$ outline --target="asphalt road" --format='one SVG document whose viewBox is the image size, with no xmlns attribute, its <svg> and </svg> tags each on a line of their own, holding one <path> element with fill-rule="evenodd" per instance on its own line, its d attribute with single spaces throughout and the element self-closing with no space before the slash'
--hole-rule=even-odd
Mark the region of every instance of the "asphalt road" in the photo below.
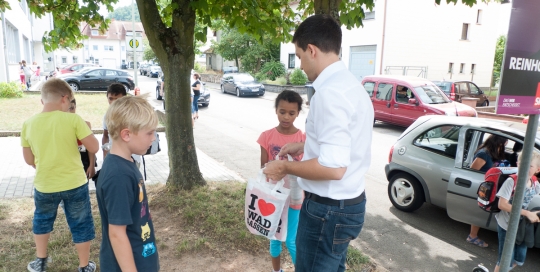
<svg viewBox="0 0 540 272">
<path fill-rule="evenodd" d="M 387 162 L 390 148 L 405 129 L 377 122 L 374 127 L 372 149 L 372 161 L 370 169 L 366 177 L 367 213 L 365 224 L 360 237 L 352 243 L 390 271 L 470 271 L 481 262 L 491 270 L 495 265 L 497 258 L 497 233 L 482 229 L 479 236 L 491 245 L 483 249 L 465 242 L 470 226 L 453 220 L 448 217 L 445 210 L 426 204 L 414 213 L 404 213 L 392 207 L 387 195 L 387 182 L 384 171 L 384 166 Z M 273 106 L 273 94 L 267 94 L 264 98 L 237 97 L 219 92 L 213 84 L 207 84 L 207 88 L 211 90 L 211 99 L 210 106 L 199 110 L 199 118 L 194 127 L 195 140 L 197 147 L 210 156 L 247 179 L 255 177 L 260 165 L 260 147 L 256 142 L 261 132 L 277 125 L 277 119 Z M 538 271 L 540 266 L 540 249 L 533 249 L 529 251 L 525 266 L 514 271 Z M 154 92 L 156 79 L 138 77 L 142 92 Z M 305 107 L 295 122 L 296 126 L 303 130 L 309 108 Z M 154 105 L 161 103 L 153 98 Z"/>
</svg>

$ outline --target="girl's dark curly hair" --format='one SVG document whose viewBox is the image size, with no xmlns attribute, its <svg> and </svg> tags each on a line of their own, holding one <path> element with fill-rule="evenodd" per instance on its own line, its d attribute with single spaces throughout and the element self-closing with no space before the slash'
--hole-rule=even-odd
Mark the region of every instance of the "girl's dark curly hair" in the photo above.
<svg viewBox="0 0 540 272">
<path fill-rule="evenodd" d="M 282 100 L 286 101 L 290 103 L 297 103 L 298 105 L 298 111 L 300 112 L 302 109 L 303 100 L 301 96 L 296 92 L 291 90 L 283 90 L 277 97 L 275 101 L 275 109 L 277 109 L 280 101 Z"/>
</svg>

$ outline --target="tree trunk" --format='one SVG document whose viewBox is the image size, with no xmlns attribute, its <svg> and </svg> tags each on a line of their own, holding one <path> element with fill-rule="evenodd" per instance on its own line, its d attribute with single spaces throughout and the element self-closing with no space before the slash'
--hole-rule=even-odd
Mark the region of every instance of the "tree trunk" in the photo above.
<svg viewBox="0 0 540 272">
<path fill-rule="evenodd" d="M 141 19 L 150 44 L 160 62 L 165 78 L 165 98 L 167 102 L 166 117 L 166 133 L 167 137 L 170 173 L 167 182 L 169 186 L 186 189 L 207 184 L 203 178 L 199 168 L 193 134 L 190 95 L 190 79 L 195 57 L 194 50 L 194 44 L 195 12 L 189 6 L 189 0 L 173 0 L 180 7 L 172 13 L 172 27 L 166 27 L 162 20 L 157 8 L 156 1 L 137 0 Z"/>
<path fill-rule="evenodd" d="M 340 7 L 341 0 L 315 0 L 314 2 L 314 6 L 315 14 L 327 14 L 331 16 L 339 22 L 339 5 Z"/>
</svg>

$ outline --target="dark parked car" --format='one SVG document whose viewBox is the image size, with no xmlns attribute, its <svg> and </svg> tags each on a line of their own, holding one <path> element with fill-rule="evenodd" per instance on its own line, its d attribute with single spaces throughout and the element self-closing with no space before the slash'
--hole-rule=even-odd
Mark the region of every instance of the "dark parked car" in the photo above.
<svg viewBox="0 0 540 272">
<path fill-rule="evenodd" d="M 72 74 L 60 75 L 59 77 L 67 82 L 75 92 L 81 90 L 88 90 L 92 91 L 97 90 L 106 90 L 111 83 L 122 83 L 126 89 L 126 91 L 133 90 L 135 86 L 132 75 L 125 71 L 114 69 L 94 68 L 92 69 L 85 69 L 80 72 L 70 73 Z"/>
<path fill-rule="evenodd" d="M 231 93 L 235 94 L 239 97 L 244 96 L 263 96 L 265 92 L 265 88 L 263 84 L 256 82 L 254 78 L 250 75 L 246 73 L 232 73 L 230 74 L 225 74 L 221 80 L 221 91 L 224 93 Z"/>
<path fill-rule="evenodd" d="M 146 73 L 146 75 L 153 78 L 154 77 L 158 78 L 157 77 L 161 76 L 162 72 L 161 68 L 162 67 L 153 65 L 145 69 Z"/>
<path fill-rule="evenodd" d="M 201 91 L 201 95 L 198 100 L 198 104 L 204 107 L 205 107 L 209 106 L 210 100 L 210 92 L 206 89 L 204 81 L 202 84 Z M 156 99 L 159 100 L 163 100 L 163 98 L 160 94 L 161 82 L 162 84 L 161 78 L 158 78 L 156 88 Z M 193 83 L 193 79 L 191 83 L 192 85 Z"/>
<path fill-rule="evenodd" d="M 67 74 L 75 72 L 87 67 L 99 67 L 99 65 L 90 63 L 73 63 L 75 64 L 70 64 L 61 68 L 60 69 L 60 73 L 63 74 Z"/>
<path fill-rule="evenodd" d="M 446 80 L 444 81 L 433 81 L 433 83 L 441 89 L 450 99 L 455 101 L 460 102 L 463 97 L 478 98 L 477 106 L 489 106 L 489 99 L 484 93 L 477 85 L 472 82 L 468 81 L 458 81 Z"/>
</svg>

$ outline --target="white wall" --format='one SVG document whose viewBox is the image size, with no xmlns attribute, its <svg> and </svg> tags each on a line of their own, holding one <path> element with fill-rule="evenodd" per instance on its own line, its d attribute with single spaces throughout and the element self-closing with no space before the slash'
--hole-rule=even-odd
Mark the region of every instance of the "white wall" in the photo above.
<svg viewBox="0 0 540 272">
<path fill-rule="evenodd" d="M 7 23 L 8 23 L 15 27 L 18 31 L 19 47 L 18 57 L 19 61 L 8 63 L 7 70 L 9 70 L 9 78 L 2 78 L 2 81 L 8 81 L 19 80 L 19 73 L 20 67 L 18 63 L 21 60 L 26 60 L 28 64 L 31 64 L 33 60 L 32 57 L 32 48 L 31 44 L 32 38 L 32 29 L 30 21 L 28 17 L 28 10 L 24 11 L 17 0 L 8 0 L 12 10 L 6 10 L 4 15 Z M 23 36 L 27 38 L 30 44 L 25 45 L 24 42 Z M 23 47 L 25 46 L 29 46 L 28 55 Z M 0 64 L 1 65 L 5 65 L 5 61 Z"/>
<path fill-rule="evenodd" d="M 434 4 L 433 0 L 387 0 L 386 22 L 384 48 L 384 54 L 382 55 L 383 46 L 384 1 L 376 1 L 375 9 L 375 19 L 363 21 L 364 27 L 348 30 L 342 26 L 343 37 L 342 42 L 342 59 L 348 67 L 351 46 L 373 45 L 377 46 L 375 65 L 375 74 L 384 74 L 387 66 L 428 66 L 427 79 L 434 80 L 449 79 L 448 68 L 450 62 L 454 62 L 454 72 L 451 79 L 462 79 L 471 80 L 471 64 L 476 64 L 476 72 L 473 79 L 480 87 L 489 87 L 491 79 L 496 40 L 504 26 L 499 17 L 509 12 L 508 4 L 502 5 L 507 9 L 501 9 L 501 4 L 493 2 L 489 4 L 482 3 L 471 7 L 466 6 L 460 3 L 456 5 L 443 3 L 439 6 Z M 280 60 L 287 66 L 289 52 L 294 54 L 294 44 L 281 44 Z M 460 41 L 463 23 L 469 23 L 469 41 Z M 482 10 L 482 24 L 476 24 L 478 8 Z M 459 74 L 460 63 L 465 63 L 465 69 L 463 74 Z M 295 66 L 299 68 L 300 62 L 296 57 Z"/>
</svg>

